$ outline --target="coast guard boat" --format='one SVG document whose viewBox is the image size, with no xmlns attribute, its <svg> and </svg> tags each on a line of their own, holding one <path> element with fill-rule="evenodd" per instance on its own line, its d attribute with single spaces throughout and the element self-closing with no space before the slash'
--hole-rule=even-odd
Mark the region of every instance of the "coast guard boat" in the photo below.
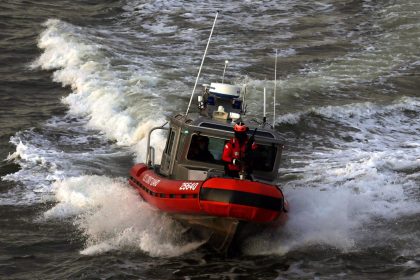
<svg viewBox="0 0 420 280">
<path fill-rule="evenodd" d="M 246 122 L 249 128 L 249 136 L 254 136 L 257 147 L 252 153 L 253 169 L 252 176 L 229 177 L 225 176 L 225 165 L 221 158 L 225 144 L 234 136 L 233 127 L 238 120 L 245 121 L 246 105 L 246 88 L 225 83 L 213 83 L 203 86 L 202 92 L 197 97 L 197 106 L 193 112 L 189 112 L 198 79 L 198 75 L 186 114 L 177 114 L 171 117 L 168 123 L 151 129 L 148 136 L 146 162 L 134 165 L 130 171 L 129 184 L 135 188 L 143 200 L 155 208 L 166 213 L 206 238 L 211 246 L 218 251 L 226 251 L 234 239 L 238 238 L 249 224 L 253 230 L 268 226 L 277 226 L 284 223 L 287 217 L 288 206 L 281 189 L 275 184 L 277 177 L 283 146 L 283 140 L 277 131 L 264 121 L 253 126 L 251 122 Z M 155 163 L 155 149 L 150 143 L 151 135 L 158 130 L 167 130 L 167 139 L 160 163 Z"/>
</svg>

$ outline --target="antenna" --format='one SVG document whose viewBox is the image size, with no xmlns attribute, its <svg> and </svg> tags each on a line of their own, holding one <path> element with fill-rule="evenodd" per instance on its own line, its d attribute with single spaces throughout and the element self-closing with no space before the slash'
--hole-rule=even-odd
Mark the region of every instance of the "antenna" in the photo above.
<svg viewBox="0 0 420 280">
<path fill-rule="evenodd" d="M 242 113 L 245 114 L 246 112 L 247 107 L 246 103 L 246 99 L 245 99 L 247 92 L 247 86 L 248 85 L 244 84 L 244 90 L 242 98 Z"/>
<path fill-rule="evenodd" d="M 216 22 L 218 15 L 219 12 L 217 12 L 215 16 L 214 22 L 212 27 L 211 31 L 207 44 L 203 57 L 201 63 L 196 79 L 194 86 L 189 103 L 187 109 L 185 116 L 187 116 L 189 111 L 190 106 L 193 98 L 194 94 L 198 81 L 201 71 L 203 65 L 211 39 Z"/>
<path fill-rule="evenodd" d="M 224 81 L 224 79 L 226 68 L 228 64 L 228 60 L 225 60 L 225 64 L 222 78 L 222 84 Z"/>
<path fill-rule="evenodd" d="M 277 71 L 277 48 L 276 51 L 275 60 L 274 77 L 274 96 L 273 119 L 273 128 L 274 130 L 276 119 L 276 89 Z"/>
<path fill-rule="evenodd" d="M 266 89 L 264 86 L 263 102 L 263 122 L 265 125 L 266 121 Z"/>
</svg>

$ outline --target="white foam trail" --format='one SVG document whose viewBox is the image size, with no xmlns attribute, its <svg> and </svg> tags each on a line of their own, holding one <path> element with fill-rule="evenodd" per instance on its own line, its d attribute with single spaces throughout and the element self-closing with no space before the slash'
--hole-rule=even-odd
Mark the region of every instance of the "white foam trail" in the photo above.
<svg viewBox="0 0 420 280">
<path fill-rule="evenodd" d="M 147 77 L 139 70 L 134 73 L 113 69 L 110 62 L 111 57 L 106 57 L 102 52 L 102 46 L 89 41 L 89 36 L 83 36 L 84 29 L 55 19 L 50 19 L 44 24 L 46 29 L 40 36 L 38 46 L 45 51 L 32 66 L 54 71 L 53 80 L 73 89 L 73 93 L 63 98 L 63 102 L 68 105 L 70 114 L 88 118 L 87 127 L 100 130 L 106 134 L 109 139 L 113 139 L 123 145 L 134 145 L 145 136 L 146 131 L 150 128 L 151 124 L 155 125 L 162 124 L 164 119 L 159 108 L 152 106 L 147 102 L 142 102 L 142 98 L 147 98 L 149 92 L 138 87 Z"/>
<path fill-rule="evenodd" d="M 95 141 L 100 138 L 115 140 L 118 145 L 128 145 L 135 154 L 138 161 L 144 161 L 145 153 L 146 136 L 151 127 L 163 124 L 165 118 L 161 111 L 164 106 L 162 100 L 157 92 L 150 94 L 149 86 L 153 86 L 159 78 L 155 74 L 151 77 L 147 71 L 130 64 L 133 61 L 127 61 L 127 68 L 114 69 L 111 64 L 113 57 L 106 57 L 103 50 L 105 46 L 94 42 L 95 38 L 89 34 L 87 29 L 75 26 L 56 19 L 50 19 L 44 24 L 46 28 L 39 38 L 38 45 L 44 51 L 32 66 L 53 71 L 53 80 L 71 88 L 74 92 L 63 98 L 63 102 L 69 106 L 70 124 L 62 120 L 56 126 L 61 128 L 66 127 L 71 133 L 76 127 L 76 131 L 69 136 L 62 135 L 64 142 L 85 141 L 90 129 L 102 131 Z M 31 203 L 42 200 L 45 195 L 41 197 L 33 194 L 38 193 L 47 194 L 51 192 L 51 182 L 62 179 L 68 176 L 78 176 L 91 170 L 83 170 L 84 160 L 89 161 L 108 153 L 100 147 L 96 150 L 89 149 L 89 155 L 82 151 L 75 153 L 63 153 L 62 146 L 54 140 L 55 136 L 40 135 L 29 130 L 12 137 L 11 142 L 16 145 L 16 151 L 8 157 L 8 160 L 16 162 L 22 167 L 18 172 L 4 176 L 3 180 L 26 182 L 28 193 L 27 198 L 22 201 L 19 195 L 19 203 Z M 163 133 L 155 133 L 151 142 L 156 150 L 156 161 L 159 161 L 165 141 Z M 1 203 L 13 203 L 14 199 L 6 199 Z M 51 126 L 54 135 L 54 125 L 53 121 L 46 126 Z M 159 100 L 159 106 L 154 105 L 154 98 Z M 122 150 L 115 152 L 122 154 L 126 152 Z M 80 161 L 75 166 L 74 161 Z"/>
<path fill-rule="evenodd" d="M 82 250 L 80 254 L 94 255 L 113 250 L 141 250 L 152 256 L 176 256 L 195 249 L 200 246 L 202 242 L 188 242 L 183 233 L 183 228 L 168 216 L 152 209 L 145 203 L 141 201 L 139 195 L 128 185 L 123 178 L 114 179 L 103 176 L 79 176 L 65 179 L 54 183 L 54 192 L 58 204 L 43 214 L 45 219 L 59 219 L 73 217 L 77 226 L 87 238 L 86 248 Z"/>
</svg>

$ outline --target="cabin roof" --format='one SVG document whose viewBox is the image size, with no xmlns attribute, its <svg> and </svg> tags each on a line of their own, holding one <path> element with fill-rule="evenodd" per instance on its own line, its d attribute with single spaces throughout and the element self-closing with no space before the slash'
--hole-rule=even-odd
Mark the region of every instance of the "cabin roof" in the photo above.
<svg viewBox="0 0 420 280">
<path fill-rule="evenodd" d="M 229 137 L 231 137 L 233 133 L 233 126 L 235 124 L 229 121 L 225 122 L 217 120 L 212 119 L 207 117 L 198 116 L 195 119 L 192 113 L 188 116 L 190 117 L 186 119 L 184 115 L 179 114 L 171 117 L 171 123 L 172 123 L 185 129 L 189 129 L 202 132 L 215 133 L 220 134 L 224 134 Z M 284 142 L 283 138 L 278 132 L 273 129 L 262 128 L 257 125 L 247 124 L 249 128 L 248 134 L 252 134 L 256 127 L 257 129 L 255 135 L 258 139 L 265 140 L 264 142 L 280 143 Z"/>
</svg>

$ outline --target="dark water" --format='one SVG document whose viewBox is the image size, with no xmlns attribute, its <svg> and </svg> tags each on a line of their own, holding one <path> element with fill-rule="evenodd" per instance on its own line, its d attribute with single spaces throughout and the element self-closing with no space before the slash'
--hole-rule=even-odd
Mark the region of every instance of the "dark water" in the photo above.
<svg viewBox="0 0 420 280">
<path fill-rule="evenodd" d="M 7 1 L 0 2 L 0 156 L 3 160 L 0 165 L 0 279 L 375 279 L 420 279 L 420 92 L 420 1 L 284 1 L 238 2 L 212 1 L 208 3 L 168 1 Z M 283 163 L 279 173 L 279 180 L 291 205 L 290 218 L 285 228 L 264 232 L 243 242 L 241 255 L 226 259 L 200 247 L 200 241 L 187 239 L 182 227 L 169 217 L 156 212 L 140 201 L 126 183 L 126 174 L 132 163 L 144 159 L 145 135 L 151 126 L 163 124 L 167 115 L 185 110 L 216 10 L 221 11 L 200 82 L 220 80 L 225 60 L 230 60 L 226 78 L 240 84 L 247 84 L 250 98 L 249 110 L 259 117 L 263 87 L 271 94 L 273 89 L 274 51 L 278 48 L 278 97 L 277 128 L 287 140 Z M 164 136 L 153 138 L 154 145 L 162 149 Z"/>
</svg>

